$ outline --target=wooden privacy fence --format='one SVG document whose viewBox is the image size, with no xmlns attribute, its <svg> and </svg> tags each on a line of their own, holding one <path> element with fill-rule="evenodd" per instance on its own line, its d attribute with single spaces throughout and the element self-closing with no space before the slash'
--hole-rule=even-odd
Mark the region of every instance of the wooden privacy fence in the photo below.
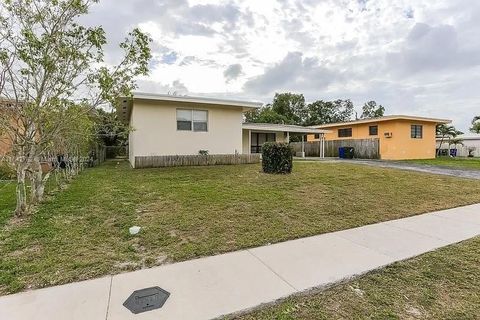
<svg viewBox="0 0 480 320">
<path fill-rule="evenodd" d="M 139 156 L 135 157 L 135 168 L 169 167 L 178 166 L 197 166 L 220 165 L 247 164 L 260 163 L 260 154 L 227 154 L 225 155 L 182 155 L 160 156 Z"/>
<path fill-rule="evenodd" d="M 376 139 L 352 139 L 336 140 L 324 141 L 325 149 L 325 157 L 338 157 L 340 147 L 354 147 L 354 157 L 362 159 L 380 159 L 379 146 L 379 139 L 375 138 Z M 304 144 L 305 156 L 310 157 L 320 157 L 320 141 L 315 141 L 313 142 L 305 142 Z M 289 144 L 291 144 L 295 152 L 302 152 L 302 142 L 294 142 Z"/>
</svg>

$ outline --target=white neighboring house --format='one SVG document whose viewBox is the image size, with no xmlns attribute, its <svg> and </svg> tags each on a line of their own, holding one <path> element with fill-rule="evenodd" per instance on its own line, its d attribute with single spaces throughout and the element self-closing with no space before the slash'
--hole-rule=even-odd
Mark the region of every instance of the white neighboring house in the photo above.
<svg viewBox="0 0 480 320">
<path fill-rule="evenodd" d="M 466 157 L 469 155 L 469 149 L 474 148 L 472 154 L 476 157 L 480 157 L 480 134 L 469 133 L 471 134 L 466 134 L 460 135 L 455 138 L 462 139 L 463 145 L 459 144 L 456 145 L 457 152 L 457 156 Z M 453 149 L 456 147 L 454 145 L 448 145 L 449 143 L 448 138 L 445 138 L 440 149 L 444 150 Z M 437 144 L 437 148 L 438 150 L 441 139 L 440 136 L 436 138 Z"/>
<path fill-rule="evenodd" d="M 120 98 L 117 108 L 117 112 L 120 118 L 131 126 L 132 130 L 129 135 L 129 161 L 133 167 L 141 167 L 146 157 L 150 163 L 148 166 L 162 166 L 166 157 L 177 156 L 198 156 L 200 150 L 206 150 L 210 156 L 225 159 L 224 155 L 247 155 L 260 152 L 261 145 L 267 141 L 283 141 L 288 142 L 290 133 L 301 134 L 313 133 L 323 135 L 326 130 L 315 129 L 297 126 L 279 125 L 243 124 L 244 113 L 261 107 L 262 102 L 233 100 L 213 98 L 143 93 L 134 93 L 132 97 Z"/>
</svg>

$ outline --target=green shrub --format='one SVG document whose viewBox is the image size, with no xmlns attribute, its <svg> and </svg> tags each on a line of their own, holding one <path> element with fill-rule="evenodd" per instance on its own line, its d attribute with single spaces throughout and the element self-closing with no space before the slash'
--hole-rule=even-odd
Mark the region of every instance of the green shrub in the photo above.
<svg viewBox="0 0 480 320">
<path fill-rule="evenodd" d="M 282 174 L 291 173 L 293 164 L 293 154 L 294 152 L 291 146 L 286 143 L 266 142 L 262 147 L 262 164 L 263 172 L 268 173 L 278 173 Z"/>
<path fill-rule="evenodd" d="M 15 178 L 15 172 L 7 163 L 1 162 L 0 163 L 0 180 L 10 180 Z"/>
</svg>

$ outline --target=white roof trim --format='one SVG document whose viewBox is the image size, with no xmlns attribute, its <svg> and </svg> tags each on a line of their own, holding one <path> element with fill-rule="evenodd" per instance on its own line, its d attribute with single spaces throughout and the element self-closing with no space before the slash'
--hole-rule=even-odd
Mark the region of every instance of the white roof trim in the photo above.
<svg viewBox="0 0 480 320">
<path fill-rule="evenodd" d="M 327 128 L 345 126 L 368 123 L 373 123 L 386 121 L 399 120 L 403 120 L 423 122 L 432 122 L 440 124 L 445 124 L 453 122 L 447 119 L 443 119 L 423 117 L 418 116 L 396 115 L 383 116 L 383 117 L 363 119 L 354 120 L 343 122 L 332 123 L 312 126 L 310 127 L 321 128 Z"/>
<path fill-rule="evenodd" d="M 454 138 L 456 138 L 464 140 L 479 140 L 480 142 L 480 134 L 467 134 L 463 135 L 459 135 Z M 442 137 L 440 136 L 436 136 L 436 140 L 439 141 L 441 141 L 442 139 Z M 445 137 L 443 140 L 446 141 L 447 141 L 452 137 Z"/>
<path fill-rule="evenodd" d="M 257 101 L 247 101 L 228 99 L 212 98 L 208 97 L 190 96 L 175 95 L 161 94 L 145 93 L 141 92 L 133 92 L 133 99 L 156 100 L 164 101 L 185 102 L 207 104 L 211 104 L 229 106 L 234 106 L 250 108 L 260 108 L 264 103 Z"/>
<path fill-rule="evenodd" d="M 277 124 L 261 123 L 242 123 L 242 129 L 258 131 L 281 132 L 286 132 L 310 134 L 322 134 L 331 132 L 330 130 L 318 129 L 307 127 L 292 125 Z"/>
</svg>

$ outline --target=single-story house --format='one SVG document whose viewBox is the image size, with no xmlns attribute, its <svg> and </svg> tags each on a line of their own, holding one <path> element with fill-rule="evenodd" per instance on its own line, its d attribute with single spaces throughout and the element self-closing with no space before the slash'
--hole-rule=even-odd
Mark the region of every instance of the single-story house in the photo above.
<svg viewBox="0 0 480 320">
<path fill-rule="evenodd" d="M 369 119 L 362 119 L 353 121 L 313 126 L 313 128 L 331 130 L 324 134 L 325 141 L 334 140 L 365 139 L 378 139 L 379 143 L 379 150 L 380 158 L 388 160 L 419 159 L 426 159 L 435 158 L 436 154 L 436 126 L 440 124 L 446 124 L 451 122 L 450 120 L 421 117 L 415 116 L 393 115 Z M 311 134 L 307 136 L 307 141 L 318 141 L 320 137 Z"/>
<path fill-rule="evenodd" d="M 198 161 L 199 155 L 207 153 L 214 163 L 228 163 L 228 155 L 243 158 L 242 162 L 259 161 L 259 157 L 250 155 L 260 153 L 262 144 L 268 141 L 288 142 L 291 134 L 297 134 L 301 135 L 312 134 L 323 135 L 327 130 L 297 126 L 243 123 L 244 113 L 261 107 L 262 103 L 257 102 L 212 98 L 144 93 L 135 93 L 130 97 L 120 98 L 117 107 L 117 113 L 122 120 L 130 125 L 128 158 L 133 167 L 192 164 L 206 164 Z"/>
<path fill-rule="evenodd" d="M 456 137 L 457 139 L 461 139 L 463 143 L 455 145 L 450 144 L 448 138 L 443 139 L 442 145 L 440 147 L 440 143 L 442 140 L 442 138 L 437 136 L 436 140 L 437 144 L 436 143 L 437 150 L 439 147 L 443 151 L 442 154 L 447 155 L 449 154 L 449 150 L 456 149 L 456 156 L 466 157 L 470 154 L 476 157 L 480 157 L 480 134 L 471 133 L 469 134 L 463 134 Z"/>
</svg>

